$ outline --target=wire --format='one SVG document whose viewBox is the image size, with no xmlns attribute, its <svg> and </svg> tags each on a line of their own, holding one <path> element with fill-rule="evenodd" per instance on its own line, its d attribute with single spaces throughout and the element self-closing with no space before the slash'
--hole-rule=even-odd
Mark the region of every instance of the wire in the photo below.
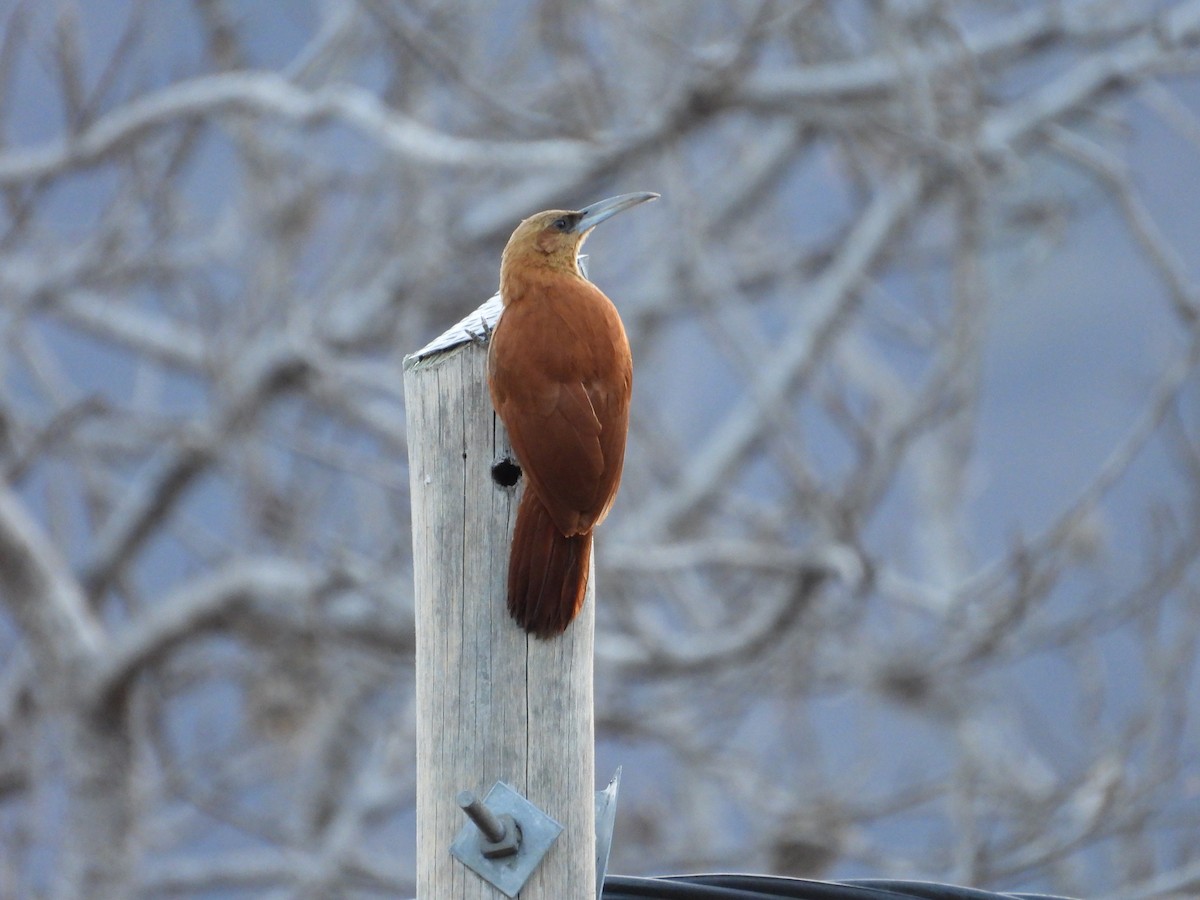
<svg viewBox="0 0 1200 900">
<path fill-rule="evenodd" d="M 882 879 L 862 879 L 839 882 L 831 882 L 758 875 L 726 874 L 704 874 L 650 878 L 610 875 L 605 878 L 602 900 L 766 900 L 770 898 L 786 898 L 790 900 L 1069 900 L 1044 894 L 1014 893 L 997 893 L 929 882 Z"/>
</svg>

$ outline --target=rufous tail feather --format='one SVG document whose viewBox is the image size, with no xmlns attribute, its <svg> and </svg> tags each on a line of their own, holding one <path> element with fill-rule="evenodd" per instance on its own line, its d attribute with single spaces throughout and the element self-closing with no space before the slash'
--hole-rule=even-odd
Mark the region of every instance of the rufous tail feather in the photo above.
<svg viewBox="0 0 1200 900">
<path fill-rule="evenodd" d="M 508 576 L 508 608 L 511 615 L 527 632 L 544 639 L 562 634 L 583 606 L 590 561 L 592 542 L 591 532 L 567 538 L 558 530 L 545 507 L 533 490 L 527 488 L 519 504 L 510 557 Z"/>
</svg>

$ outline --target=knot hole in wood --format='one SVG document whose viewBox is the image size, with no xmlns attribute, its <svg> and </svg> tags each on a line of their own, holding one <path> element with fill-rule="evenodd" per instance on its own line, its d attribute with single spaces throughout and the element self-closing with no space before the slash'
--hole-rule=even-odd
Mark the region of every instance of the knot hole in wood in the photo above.
<svg viewBox="0 0 1200 900">
<path fill-rule="evenodd" d="M 491 470 L 492 478 L 497 485 L 506 488 L 514 486 L 522 476 L 522 471 L 518 463 L 510 457 L 506 457 L 494 463 Z"/>
</svg>

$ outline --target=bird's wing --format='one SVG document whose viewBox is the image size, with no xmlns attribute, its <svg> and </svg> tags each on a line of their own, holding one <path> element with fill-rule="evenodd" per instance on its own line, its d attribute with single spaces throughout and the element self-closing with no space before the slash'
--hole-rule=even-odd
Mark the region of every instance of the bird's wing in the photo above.
<svg viewBox="0 0 1200 900">
<path fill-rule="evenodd" d="M 587 391 L 581 382 L 568 383 L 532 378 L 502 402 L 498 410 L 508 429 L 514 450 L 527 475 L 555 522 L 565 535 L 590 528 L 593 510 L 597 503 L 597 491 L 605 470 L 605 461 L 600 439 L 602 427 Z"/>
<path fill-rule="evenodd" d="M 565 536 L 590 530 L 611 504 L 621 472 L 627 426 L 629 384 L 631 376 L 627 345 L 615 310 L 593 285 L 583 282 L 570 292 L 562 291 L 506 308 L 493 335 L 489 358 L 489 380 L 496 409 L 507 428 L 517 458 L 557 526 Z M 615 333 L 621 346 L 614 344 Z"/>
</svg>

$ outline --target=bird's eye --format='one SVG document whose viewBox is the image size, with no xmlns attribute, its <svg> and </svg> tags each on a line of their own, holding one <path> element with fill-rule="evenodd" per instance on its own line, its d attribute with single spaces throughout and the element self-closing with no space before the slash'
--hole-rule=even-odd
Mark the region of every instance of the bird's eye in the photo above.
<svg viewBox="0 0 1200 900">
<path fill-rule="evenodd" d="M 561 217 L 552 222 L 552 227 L 558 231 L 565 232 L 569 229 L 569 220 L 565 217 Z"/>
</svg>

